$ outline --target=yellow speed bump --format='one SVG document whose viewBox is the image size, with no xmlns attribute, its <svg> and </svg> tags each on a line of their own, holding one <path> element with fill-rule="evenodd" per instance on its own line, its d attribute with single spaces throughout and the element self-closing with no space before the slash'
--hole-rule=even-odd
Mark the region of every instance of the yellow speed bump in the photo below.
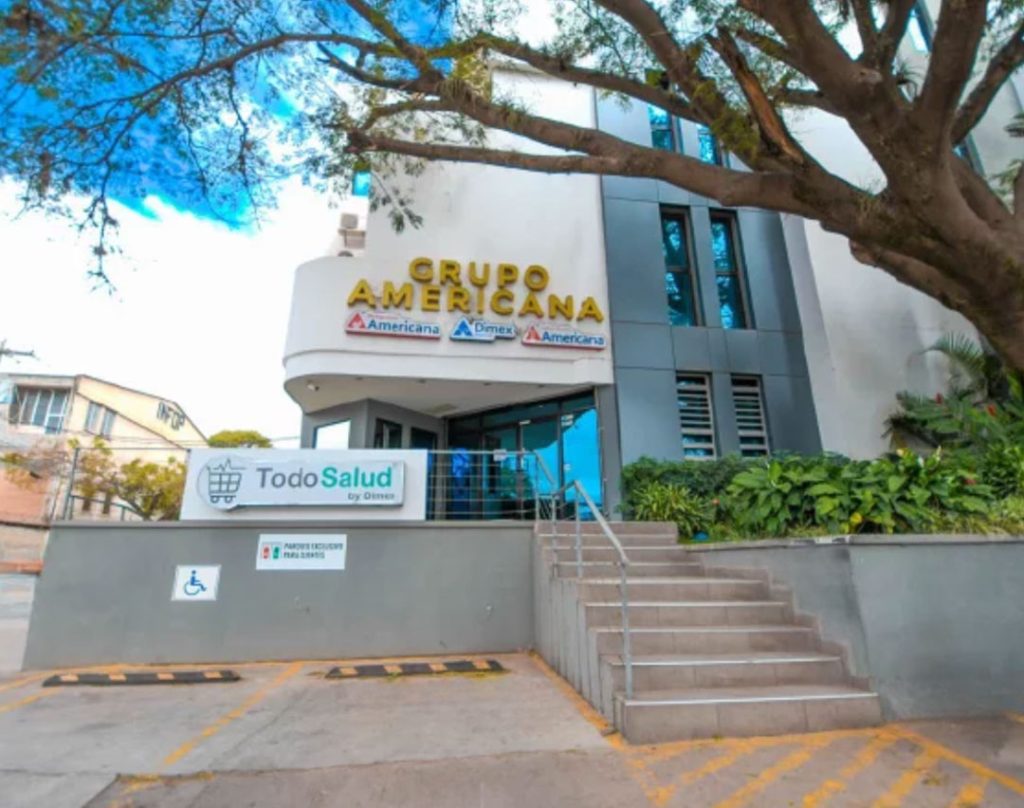
<svg viewBox="0 0 1024 808">
<path fill-rule="evenodd" d="M 174 671 L 154 672 L 150 671 L 107 673 L 78 673 L 54 675 L 43 681 L 42 687 L 75 686 L 103 686 L 169 684 L 194 684 L 208 682 L 233 682 L 242 679 L 237 672 L 229 670 L 205 671 Z"/>
<path fill-rule="evenodd" d="M 442 662 L 420 662 L 373 664 L 334 667 L 329 670 L 325 677 L 329 679 L 370 678 L 448 674 L 453 673 L 476 673 L 483 672 L 502 673 L 508 671 L 496 660 L 455 660 Z"/>
</svg>

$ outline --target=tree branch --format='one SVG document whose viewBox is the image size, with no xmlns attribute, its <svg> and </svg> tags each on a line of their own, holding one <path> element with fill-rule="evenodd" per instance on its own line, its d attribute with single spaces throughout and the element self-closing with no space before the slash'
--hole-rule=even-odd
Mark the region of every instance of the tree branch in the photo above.
<svg viewBox="0 0 1024 808">
<path fill-rule="evenodd" d="M 958 141 L 952 140 L 952 119 L 972 70 L 986 21 L 986 4 L 982 2 L 964 2 L 960 0 L 943 0 L 927 72 L 922 89 L 913 106 L 912 116 L 919 130 L 931 139 L 933 146 L 947 151 Z"/>
<path fill-rule="evenodd" d="M 659 107 L 677 117 L 688 119 L 696 119 L 692 106 L 680 97 L 658 87 L 642 83 L 626 77 L 579 66 L 568 62 L 560 57 L 538 51 L 521 43 L 487 35 L 476 40 L 482 45 L 510 57 L 524 62 L 553 77 L 613 92 L 620 93 Z"/>
<path fill-rule="evenodd" d="M 880 68 L 889 73 L 899 45 L 905 34 L 910 17 L 916 6 L 917 0 L 890 0 L 888 14 L 879 34 L 873 62 Z"/>
<path fill-rule="evenodd" d="M 1024 21 L 1022 21 L 1006 43 L 1002 46 L 989 63 L 983 76 L 971 91 L 957 113 L 952 133 L 952 143 L 957 144 L 962 142 L 984 116 L 996 94 L 1014 72 L 1024 64 Z"/>
<path fill-rule="evenodd" d="M 875 26 L 871 0 L 850 0 L 854 15 L 859 37 L 861 41 L 863 53 L 871 58 L 878 44 L 878 32 Z"/>
</svg>

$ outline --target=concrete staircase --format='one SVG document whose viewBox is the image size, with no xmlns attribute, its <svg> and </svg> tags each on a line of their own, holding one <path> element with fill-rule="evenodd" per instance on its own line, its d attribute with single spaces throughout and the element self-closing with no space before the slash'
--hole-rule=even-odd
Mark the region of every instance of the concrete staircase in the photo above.
<svg viewBox="0 0 1024 808">
<path fill-rule="evenodd" d="M 676 542 L 675 525 L 658 523 L 615 523 L 613 527 L 630 561 L 628 591 L 634 686 L 632 698 L 626 698 L 617 553 L 595 523 L 582 524 L 583 574 L 577 579 L 574 523 L 538 524 L 535 563 L 539 645 L 542 655 L 633 743 L 650 743 L 692 738 L 765 735 L 874 725 L 882 721 L 878 696 L 848 676 L 840 649 L 823 642 L 809 618 L 794 615 L 790 593 L 764 576 L 755 577 L 705 570 L 702 562 Z"/>
</svg>

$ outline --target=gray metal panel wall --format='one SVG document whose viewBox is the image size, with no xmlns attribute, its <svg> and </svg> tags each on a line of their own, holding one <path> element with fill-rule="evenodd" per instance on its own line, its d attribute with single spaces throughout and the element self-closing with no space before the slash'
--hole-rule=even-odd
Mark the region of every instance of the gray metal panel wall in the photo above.
<svg viewBox="0 0 1024 808">
<path fill-rule="evenodd" d="M 533 645 L 532 585 L 530 573 L 531 526 L 469 523 L 384 524 L 376 525 L 295 521 L 286 523 L 177 523 L 133 525 L 59 525 L 52 530 L 45 556 L 45 569 L 36 587 L 25 657 L 26 669 L 107 663 L 210 662 L 513 651 Z M 345 534 L 349 537 L 345 571 L 256 571 L 257 540 L 261 533 Z M 222 565 L 216 602 L 174 602 L 170 599 L 176 565 Z"/>
<path fill-rule="evenodd" d="M 606 250 L 622 464 L 646 455 L 667 459 L 682 458 L 675 390 L 675 372 L 705 373 L 711 376 L 715 425 L 720 455 L 739 450 L 730 376 L 746 374 L 760 376 L 772 449 L 808 452 L 820 451 L 821 442 L 803 347 L 800 319 L 779 215 L 759 209 L 736 210 L 738 232 L 754 329 L 728 330 L 721 328 L 711 245 L 710 212 L 721 207 L 712 201 L 655 180 L 607 177 L 602 180 Z M 663 205 L 688 208 L 704 327 L 673 327 L 668 323 L 660 219 Z M 630 141 L 650 145 L 650 133 L 646 110 L 640 104 L 626 109 L 617 100 L 598 101 L 599 128 Z M 699 148 L 695 126 L 683 122 L 681 132 L 684 151 L 693 155 Z"/>
</svg>

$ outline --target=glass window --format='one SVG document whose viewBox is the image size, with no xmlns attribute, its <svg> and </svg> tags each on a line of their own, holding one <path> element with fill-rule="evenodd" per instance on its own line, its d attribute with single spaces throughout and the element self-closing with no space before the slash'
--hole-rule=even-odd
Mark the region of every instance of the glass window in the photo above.
<svg viewBox="0 0 1024 808">
<path fill-rule="evenodd" d="M 929 53 L 932 45 L 930 28 L 927 19 L 923 10 L 919 4 L 915 4 L 911 12 L 908 22 L 907 33 L 913 46 L 918 52 L 925 53 Z"/>
<path fill-rule="evenodd" d="M 710 385 L 710 378 L 705 375 L 679 375 L 677 379 L 677 405 L 684 456 L 693 459 L 715 458 L 716 448 Z"/>
<path fill-rule="evenodd" d="M 723 156 L 716 137 L 708 127 L 702 124 L 698 124 L 699 155 L 701 160 L 706 163 L 717 165 L 724 165 Z"/>
<path fill-rule="evenodd" d="M 376 419 L 373 448 L 398 449 L 402 448 L 402 425 L 385 419 Z"/>
<path fill-rule="evenodd" d="M 67 390 L 60 390 L 54 391 L 50 403 L 49 409 L 45 417 L 44 427 L 47 434 L 55 434 L 61 432 L 68 396 Z"/>
<path fill-rule="evenodd" d="M 663 252 L 665 263 L 665 281 L 669 320 L 672 325 L 683 326 L 694 326 L 699 324 L 696 285 L 691 257 L 686 214 L 662 212 L 662 232 Z"/>
<path fill-rule="evenodd" d="M 372 182 L 371 172 L 367 170 L 360 170 L 353 173 L 352 190 L 352 195 L 358 197 L 368 197 L 370 194 Z"/>
<path fill-rule="evenodd" d="M 741 267 L 737 255 L 734 217 L 727 214 L 713 214 L 711 219 L 712 239 L 712 249 L 714 261 L 722 327 L 729 329 L 742 329 L 748 327 L 748 319 L 744 297 Z"/>
<path fill-rule="evenodd" d="M 107 438 L 111 437 L 113 427 L 116 416 L 116 413 L 112 410 L 104 408 L 104 411 L 100 431 L 100 435 Z"/>
<path fill-rule="evenodd" d="M 317 449 L 349 449 L 350 427 L 350 421 L 346 420 L 318 426 L 314 431 L 313 446 Z"/>
<path fill-rule="evenodd" d="M 87 410 L 86 418 L 84 427 L 86 432 L 95 433 L 101 409 L 99 405 L 94 402 L 89 402 Z"/>
<path fill-rule="evenodd" d="M 653 105 L 648 105 L 648 114 L 651 132 L 652 144 L 654 148 L 669 151 L 675 151 L 675 129 L 673 120 L 667 111 Z"/>
</svg>

